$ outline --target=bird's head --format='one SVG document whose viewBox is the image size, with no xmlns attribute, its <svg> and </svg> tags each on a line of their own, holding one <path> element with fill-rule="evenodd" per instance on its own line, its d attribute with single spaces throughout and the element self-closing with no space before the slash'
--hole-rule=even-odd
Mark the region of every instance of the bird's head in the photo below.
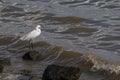
<svg viewBox="0 0 120 80">
<path fill-rule="evenodd" d="M 36 28 L 37 29 L 41 29 L 41 25 L 37 25 Z"/>
</svg>

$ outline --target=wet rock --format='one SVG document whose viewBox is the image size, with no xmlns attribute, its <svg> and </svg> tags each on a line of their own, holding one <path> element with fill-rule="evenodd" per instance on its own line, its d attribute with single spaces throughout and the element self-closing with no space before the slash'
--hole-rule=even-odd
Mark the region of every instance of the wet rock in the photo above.
<svg viewBox="0 0 120 80">
<path fill-rule="evenodd" d="M 10 59 L 11 58 L 6 58 L 0 57 L 0 73 L 2 73 L 4 68 L 4 66 L 10 65 L 11 64 Z"/>
<path fill-rule="evenodd" d="M 45 52 L 44 56 L 48 57 L 47 58 L 46 60 L 54 60 L 58 58 L 61 54 L 63 52 L 63 48 L 59 46 L 50 46 L 48 50 Z M 45 54 L 46 54 L 46 55 L 45 56 Z"/>
<path fill-rule="evenodd" d="M 21 74 L 27 76 L 29 76 L 30 75 L 32 71 L 31 70 L 23 69 L 22 71 L 21 69 Z"/>
<path fill-rule="evenodd" d="M 99 57 L 95 55 L 91 54 L 85 54 L 81 56 L 80 65 L 82 65 L 84 70 L 87 71 L 91 70 L 92 67 L 96 64 L 105 64 L 106 62 Z"/>
<path fill-rule="evenodd" d="M 0 80 L 42 80 L 42 79 L 36 76 L 27 76 L 19 74 L 13 74 L 7 73 L 4 73 L 0 74 Z"/>
<path fill-rule="evenodd" d="M 6 45 L 12 42 L 10 41 L 14 38 L 10 37 L 0 37 L 0 45 Z M 2 21 L 6 21 L 6 19 L 0 19 Z M 10 21 L 8 20 L 7 20 L 8 22 Z"/>
<path fill-rule="evenodd" d="M 13 74 L 7 73 L 3 73 L 1 74 L 0 75 L 0 80 L 30 80 L 30 76 L 25 76 L 18 74 Z"/>
<path fill-rule="evenodd" d="M 80 69 L 75 67 L 70 67 L 55 65 L 49 65 L 45 70 L 43 75 L 42 80 L 78 80 L 79 76 L 80 78 L 81 73 L 82 73 Z"/>
<path fill-rule="evenodd" d="M 0 0 L 0 2 L 3 2 L 3 0 Z"/>
<path fill-rule="evenodd" d="M 4 68 L 1 64 L 0 67 L 0 73 L 2 73 Z"/>
<path fill-rule="evenodd" d="M 24 54 L 22 58 L 24 59 L 22 60 L 40 60 L 41 59 L 41 55 L 38 51 L 32 50 L 33 51 L 29 51 Z"/>
<path fill-rule="evenodd" d="M 28 80 L 43 80 L 39 78 L 40 77 L 33 76 Z"/>
<path fill-rule="evenodd" d="M 88 71 L 88 70 L 93 72 L 96 73 L 101 74 L 107 77 L 107 78 L 104 79 L 107 80 L 120 80 L 120 65 L 119 64 L 109 63 L 106 61 L 95 55 L 91 54 L 88 54 L 81 56 L 81 61 L 79 62 L 83 65 L 81 66 L 84 66 L 84 70 Z M 87 65 L 87 69 L 86 67 Z"/>
<path fill-rule="evenodd" d="M 0 64 L 4 65 L 5 66 L 12 64 L 11 63 L 10 58 L 4 58 L 0 57 Z"/>
<path fill-rule="evenodd" d="M 120 75 L 118 76 L 113 76 L 115 77 L 111 76 L 108 76 L 105 78 L 101 80 L 120 80 Z"/>
</svg>

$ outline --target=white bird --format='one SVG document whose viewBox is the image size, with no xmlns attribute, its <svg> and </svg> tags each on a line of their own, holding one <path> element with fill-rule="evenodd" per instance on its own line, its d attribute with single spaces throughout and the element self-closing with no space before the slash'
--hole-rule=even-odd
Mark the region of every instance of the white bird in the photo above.
<svg viewBox="0 0 120 80">
<path fill-rule="evenodd" d="M 21 37 L 20 40 L 25 41 L 33 40 L 34 38 L 38 37 L 41 33 L 41 25 L 37 25 L 36 28 L 27 34 Z"/>
<path fill-rule="evenodd" d="M 21 37 L 20 36 L 20 40 L 25 41 L 30 41 L 30 43 L 33 50 L 33 47 L 32 42 L 34 38 L 38 37 L 41 33 L 41 25 L 37 25 L 36 28 L 27 34 L 26 34 Z"/>
<path fill-rule="evenodd" d="M 30 32 L 29 33 L 22 36 L 16 41 L 6 46 L 8 47 L 1 49 L 2 50 L 8 49 L 9 47 L 15 44 L 19 41 L 21 40 L 24 41 L 29 41 L 30 42 L 30 46 L 32 47 L 28 47 L 33 49 L 33 45 L 32 42 L 34 38 L 38 37 L 41 33 L 41 25 L 37 25 L 35 29 Z M 12 40 L 12 41 L 16 40 L 16 38 Z"/>
</svg>

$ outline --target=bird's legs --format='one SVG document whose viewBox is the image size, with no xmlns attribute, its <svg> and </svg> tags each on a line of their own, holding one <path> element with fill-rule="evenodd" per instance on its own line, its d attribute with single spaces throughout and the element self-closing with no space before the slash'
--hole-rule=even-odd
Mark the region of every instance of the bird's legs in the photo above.
<svg viewBox="0 0 120 80">
<path fill-rule="evenodd" d="M 29 47 L 32 51 L 33 49 L 33 41 L 31 40 L 29 41 L 30 45 Z"/>
</svg>

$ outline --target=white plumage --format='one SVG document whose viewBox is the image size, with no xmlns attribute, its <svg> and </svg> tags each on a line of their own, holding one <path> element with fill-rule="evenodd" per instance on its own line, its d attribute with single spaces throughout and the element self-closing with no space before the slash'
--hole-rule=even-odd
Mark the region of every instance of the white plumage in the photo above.
<svg viewBox="0 0 120 80">
<path fill-rule="evenodd" d="M 21 37 L 20 40 L 27 41 L 25 40 L 29 41 L 32 40 L 37 37 L 41 34 L 41 28 L 40 30 L 41 26 L 42 25 L 37 25 L 36 28 L 27 34 Z"/>
<path fill-rule="evenodd" d="M 8 45 L 7 44 L 7 49 L 11 46 L 15 44 L 19 41 L 21 40 L 24 41 L 29 41 L 32 49 L 33 49 L 33 47 L 32 40 L 37 37 L 41 34 L 41 25 L 37 25 L 36 28 L 27 34 L 26 34 L 21 37 L 16 41 L 15 42 Z M 29 47 L 30 49 L 30 46 Z M 5 47 L 5 49 L 6 49 L 6 48 Z M 4 50 L 4 49 L 3 48 L 3 50 Z"/>
</svg>

